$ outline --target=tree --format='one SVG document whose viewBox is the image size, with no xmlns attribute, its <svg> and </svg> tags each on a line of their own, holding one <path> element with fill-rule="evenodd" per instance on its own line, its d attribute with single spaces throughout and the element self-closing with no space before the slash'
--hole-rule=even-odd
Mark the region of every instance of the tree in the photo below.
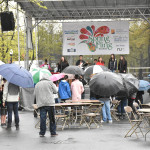
<svg viewBox="0 0 150 150">
<path fill-rule="evenodd" d="M 39 42 L 38 46 L 39 45 L 38 57 L 40 57 L 38 58 L 44 60 L 46 57 L 49 61 L 53 61 L 55 60 L 57 62 L 59 58 L 62 53 L 62 31 L 59 25 L 57 25 L 58 27 L 56 28 L 58 28 L 56 31 L 55 26 L 57 24 L 47 23 L 44 22 L 39 25 L 38 34 Z"/>
</svg>

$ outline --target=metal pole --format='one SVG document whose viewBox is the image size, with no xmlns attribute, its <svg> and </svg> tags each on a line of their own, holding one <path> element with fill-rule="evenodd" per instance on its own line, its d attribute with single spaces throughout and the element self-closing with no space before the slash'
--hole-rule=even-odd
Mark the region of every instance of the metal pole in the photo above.
<svg viewBox="0 0 150 150">
<path fill-rule="evenodd" d="M 20 66 L 20 42 L 19 29 L 19 16 L 18 3 L 17 4 L 17 24 L 18 38 L 18 60 Z"/>
<path fill-rule="evenodd" d="M 38 28 L 38 23 L 37 26 L 35 28 L 35 41 L 36 53 L 36 62 L 38 65 L 38 41 L 36 40 L 38 40 L 37 36 Z M 37 22 L 36 20 L 35 22 Z"/>
<path fill-rule="evenodd" d="M 28 41 L 28 35 L 29 37 L 28 33 L 29 35 L 28 29 L 29 31 L 28 26 L 28 16 L 26 14 L 26 58 L 25 56 L 26 62 L 26 69 L 29 70 L 29 54 Z"/>
</svg>

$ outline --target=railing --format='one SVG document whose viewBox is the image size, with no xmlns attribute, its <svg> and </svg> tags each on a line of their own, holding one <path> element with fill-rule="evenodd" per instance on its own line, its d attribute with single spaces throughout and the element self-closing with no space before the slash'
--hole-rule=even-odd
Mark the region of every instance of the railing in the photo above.
<svg viewBox="0 0 150 150">
<path fill-rule="evenodd" d="M 128 73 L 131 73 L 135 76 L 140 79 L 144 79 L 145 80 L 150 81 L 150 77 L 147 76 L 150 74 L 150 67 L 128 67 Z"/>
</svg>

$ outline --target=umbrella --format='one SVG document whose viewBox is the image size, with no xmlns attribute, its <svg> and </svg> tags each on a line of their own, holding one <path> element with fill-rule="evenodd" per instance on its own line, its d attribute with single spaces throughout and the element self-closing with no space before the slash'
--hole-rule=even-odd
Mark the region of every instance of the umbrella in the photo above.
<svg viewBox="0 0 150 150">
<path fill-rule="evenodd" d="M 110 71 L 107 67 L 98 65 L 93 65 L 85 69 L 84 74 L 84 78 L 87 80 L 89 80 L 92 74 L 101 73 L 99 72 L 107 71 L 111 72 Z"/>
<path fill-rule="evenodd" d="M 120 75 L 123 79 L 124 84 L 125 88 L 125 89 L 127 92 L 127 94 L 128 96 L 138 91 L 139 87 L 139 80 L 136 78 L 131 74 L 120 74 Z"/>
<path fill-rule="evenodd" d="M 50 76 L 52 76 L 52 75 L 48 69 L 42 68 L 36 68 L 32 70 L 31 73 L 33 77 L 33 80 L 35 84 L 39 82 L 43 75 L 44 74 L 46 73 L 47 74 Z"/>
<path fill-rule="evenodd" d="M 150 89 L 150 83 L 147 81 L 143 80 L 139 80 L 139 91 L 148 91 L 146 90 Z"/>
<path fill-rule="evenodd" d="M 27 70 L 22 67 L 18 66 L 20 65 L 12 64 L 4 64 L 0 66 L 0 75 L 2 75 L 5 79 L 11 83 L 12 83 L 21 87 L 26 88 L 34 87 L 33 79 L 31 74 Z"/>
<path fill-rule="evenodd" d="M 147 76 L 150 77 L 150 74 Z"/>
<path fill-rule="evenodd" d="M 69 66 L 65 68 L 62 72 L 63 73 L 70 74 L 74 74 L 75 75 L 76 74 L 81 75 L 85 74 L 84 73 L 83 69 L 78 66 Z"/>
<path fill-rule="evenodd" d="M 0 60 L 0 65 L 5 64 L 5 63 Z"/>
<path fill-rule="evenodd" d="M 57 81 L 65 76 L 66 75 L 61 73 L 59 74 L 52 74 L 54 75 L 50 76 L 50 80 L 55 81 Z"/>
<path fill-rule="evenodd" d="M 90 89 L 91 91 L 97 95 L 104 96 L 109 96 L 117 94 L 118 92 L 124 88 L 123 84 L 123 80 L 122 80 L 121 76 L 117 75 L 116 73 L 108 72 L 102 72 L 100 73 L 99 73 L 92 77 L 89 83 Z"/>
</svg>

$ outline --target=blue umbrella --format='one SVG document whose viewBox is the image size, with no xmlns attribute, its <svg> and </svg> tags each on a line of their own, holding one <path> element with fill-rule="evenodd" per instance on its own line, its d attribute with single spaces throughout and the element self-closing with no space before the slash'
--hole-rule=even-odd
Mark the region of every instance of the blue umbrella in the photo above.
<svg viewBox="0 0 150 150">
<path fill-rule="evenodd" d="M 148 81 L 142 80 L 138 80 L 140 81 L 139 86 L 139 91 L 147 91 L 150 87 L 150 83 Z"/>
<path fill-rule="evenodd" d="M 150 74 L 147 76 L 150 77 Z"/>
<path fill-rule="evenodd" d="M 27 70 L 23 68 L 18 65 L 14 64 L 4 64 L 0 66 L 0 75 L 1 75 L 9 82 L 24 88 L 29 88 L 34 87 L 33 79 L 31 74 Z"/>
</svg>

